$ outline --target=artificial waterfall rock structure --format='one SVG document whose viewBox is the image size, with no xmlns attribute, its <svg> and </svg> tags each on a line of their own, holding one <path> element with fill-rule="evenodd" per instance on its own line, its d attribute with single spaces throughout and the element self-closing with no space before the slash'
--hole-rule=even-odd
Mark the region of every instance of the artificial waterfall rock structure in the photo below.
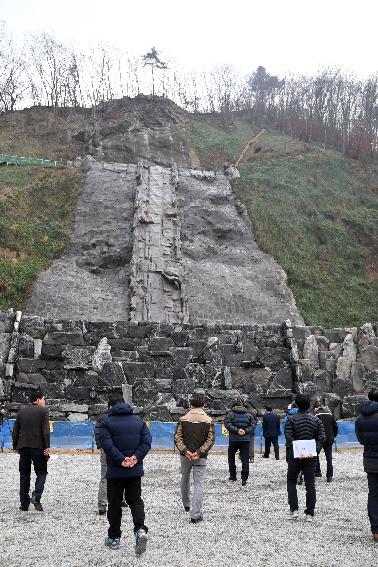
<svg viewBox="0 0 378 567">
<path fill-rule="evenodd" d="M 133 230 L 133 246 L 130 275 L 130 319 L 136 321 L 147 321 L 166 322 L 175 324 L 188 322 L 187 304 L 182 281 L 181 231 L 179 222 L 176 190 L 178 181 L 178 174 L 175 168 L 169 169 L 158 166 L 145 167 L 140 163 L 137 172 L 137 184 Z"/>
</svg>

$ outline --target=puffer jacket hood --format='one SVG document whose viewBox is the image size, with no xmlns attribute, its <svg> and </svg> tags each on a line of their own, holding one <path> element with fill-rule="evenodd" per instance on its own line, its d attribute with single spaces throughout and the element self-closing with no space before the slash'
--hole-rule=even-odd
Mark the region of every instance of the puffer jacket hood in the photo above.
<svg viewBox="0 0 378 567">
<path fill-rule="evenodd" d="M 125 403 L 117 403 L 116 405 L 112 407 L 108 414 L 109 416 L 120 415 L 128 415 L 133 414 L 133 409 L 129 404 Z"/>
<path fill-rule="evenodd" d="M 378 412 L 378 402 L 373 401 L 369 400 L 364 400 L 361 404 L 360 409 L 360 413 L 364 415 L 371 415 L 377 412 Z"/>
<path fill-rule="evenodd" d="M 232 406 L 232 411 L 236 413 L 250 413 L 244 406 L 236 405 L 234 406 Z"/>
</svg>

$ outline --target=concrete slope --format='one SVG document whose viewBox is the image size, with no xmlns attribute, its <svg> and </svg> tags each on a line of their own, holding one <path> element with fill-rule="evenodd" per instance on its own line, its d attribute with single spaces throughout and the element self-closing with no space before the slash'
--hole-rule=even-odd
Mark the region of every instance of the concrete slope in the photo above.
<svg viewBox="0 0 378 567">
<path fill-rule="evenodd" d="M 244 209 L 236 200 L 229 181 L 223 174 L 162 167 L 94 163 L 79 198 L 71 246 L 67 254 L 39 276 L 27 308 L 27 313 L 34 313 L 51 318 L 86 319 L 112 321 L 124 319 L 176 323 L 250 323 L 259 324 L 280 323 L 289 318 L 294 324 L 303 322 L 286 282 L 285 274 L 278 264 L 257 246 L 250 223 Z"/>
<path fill-rule="evenodd" d="M 182 245 L 184 280 L 191 323 L 207 323 L 211 322 L 236 323 L 279 323 L 289 318 L 297 324 L 304 323 L 291 292 L 286 283 L 286 274 L 273 258 L 260 250 L 254 238 L 252 227 L 243 206 L 237 201 L 227 178 L 218 172 L 214 175 L 196 171 L 180 170 L 178 194 L 182 228 Z"/>
<path fill-rule="evenodd" d="M 39 275 L 26 309 L 26 313 L 35 313 L 42 316 L 72 319 L 112 320 L 127 319 L 129 310 L 128 293 L 129 266 L 133 247 L 132 232 L 134 209 L 136 165 L 106 164 L 102 167 L 96 164 L 89 173 L 78 200 L 74 229 L 70 249 L 66 255 L 53 263 L 52 267 Z"/>
</svg>

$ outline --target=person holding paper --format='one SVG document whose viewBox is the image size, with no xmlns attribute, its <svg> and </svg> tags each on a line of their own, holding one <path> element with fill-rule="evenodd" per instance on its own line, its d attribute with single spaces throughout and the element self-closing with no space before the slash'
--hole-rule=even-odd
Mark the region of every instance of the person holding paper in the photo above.
<svg viewBox="0 0 378 567">
<path fill-rule="evenodd" d="M 305 517 L 306 521 L 313 521 L 316 499 L 315 474 L 317 456 L 326 440 L 326 437 L 323 424 L 318 418 L 309 412 L 310 404 L 310 397 L 299 393 L 296 397 L 295 402 L 298 409 L 298 413 L 289 416 L 285 425 L 286 451 L 286 459 L 288 464 L 287 481 L 288 502 L 290 507 L 289 516 L 289 520 L 297 520 L 299 516 L 298 511 L 297 479 L 300 472 L 303 472 L 304 479 L 306 490 L 306 500 Z"/>
</svg>

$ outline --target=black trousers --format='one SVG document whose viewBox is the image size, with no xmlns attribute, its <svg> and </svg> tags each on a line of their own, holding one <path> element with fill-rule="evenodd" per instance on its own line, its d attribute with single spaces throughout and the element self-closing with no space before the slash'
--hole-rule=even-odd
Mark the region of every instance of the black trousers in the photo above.
<svg viewBox="0 0 378 567">
<path fill-rule="evenodd" d="M 368 514 L 371 526 L 371 530 L 373 534 L 378 534 L 378 473 L 367 473 L 368 486 L 369 490 L 368 495 Z"/>
<path fill-rule="evenodd" d="M 141 477 L 131 477 L 129 478 L 107 479 L 107 487 L 108 509 L 107 516 L 109 523 L 108 536 L 113 539 L 121 537 L 122 501 L 124 495 L 132 515 L 134 526 L 134 533 L 143 527 L 147 533 L 148 529 L 144 524 L 145 516 L 144 507 L 144 503 L 141 497 Z"/>
<path fill-rule="evenodd" d="M 288 459 L 287 482 L 288 501 L 291 511 L 298 510 L 297 481 L 298 475 L 303 470 L 304 481 L 306 490 L 306 506 L 305 513 L 313 516 L 316 502 L 315 474 L 316 462 L 316 458 L 312 459 Z"/>
<path fill-rule="evenodd" d="M 239 453 L 242 465 L 241 478 L 247 480 L 249 475 L 249 457 L 250 441 L 244 441 L 240 442 L 236 441 L 229 441 L 228 453 L 228 457 L 229 471 L 230 478 L 236 479 L 236 468 L 235 457 L 237 450 Z"/>
<path fill-rule="evenodd" d="M 333 471 L 332 454 L 332 449 L 333 443 L 325 443 L 323 447 L 325 454 L 327 465 L 327 470 L 326 474 L 327 478 L 331 477 L 332 479 L 333 475 Z M 317 474 L 321 473 L 321 472 L 319 456 L 318 454 L 317 461 L 316 472 Z"/>
<path fill-rule="evenodd" d="M 265 448 L 264 457 L 268 459 L 270 452 L 270 447 L 272 443 L 274 449 L 275 457 L 278 461 L 279 457 L 279 451 L 278 436 L 274 437 L 265 437 Z"/>
<path fill-rule="evenodd" d="M 29 489 L 30 491 L 31 468 L 32 462 L 36 476 L 35 487 L 32 494 L 38 502 L 40 500 L 43 492 L 47 473 L 47 462 L 42 449 L 32 448 L 23 448 L 19 450 L 20 456 L 19 464 L 20 480 L 20 498 L 21 506 L 25 508 L 29 507 L 30 502 Z"/>
</svg>

